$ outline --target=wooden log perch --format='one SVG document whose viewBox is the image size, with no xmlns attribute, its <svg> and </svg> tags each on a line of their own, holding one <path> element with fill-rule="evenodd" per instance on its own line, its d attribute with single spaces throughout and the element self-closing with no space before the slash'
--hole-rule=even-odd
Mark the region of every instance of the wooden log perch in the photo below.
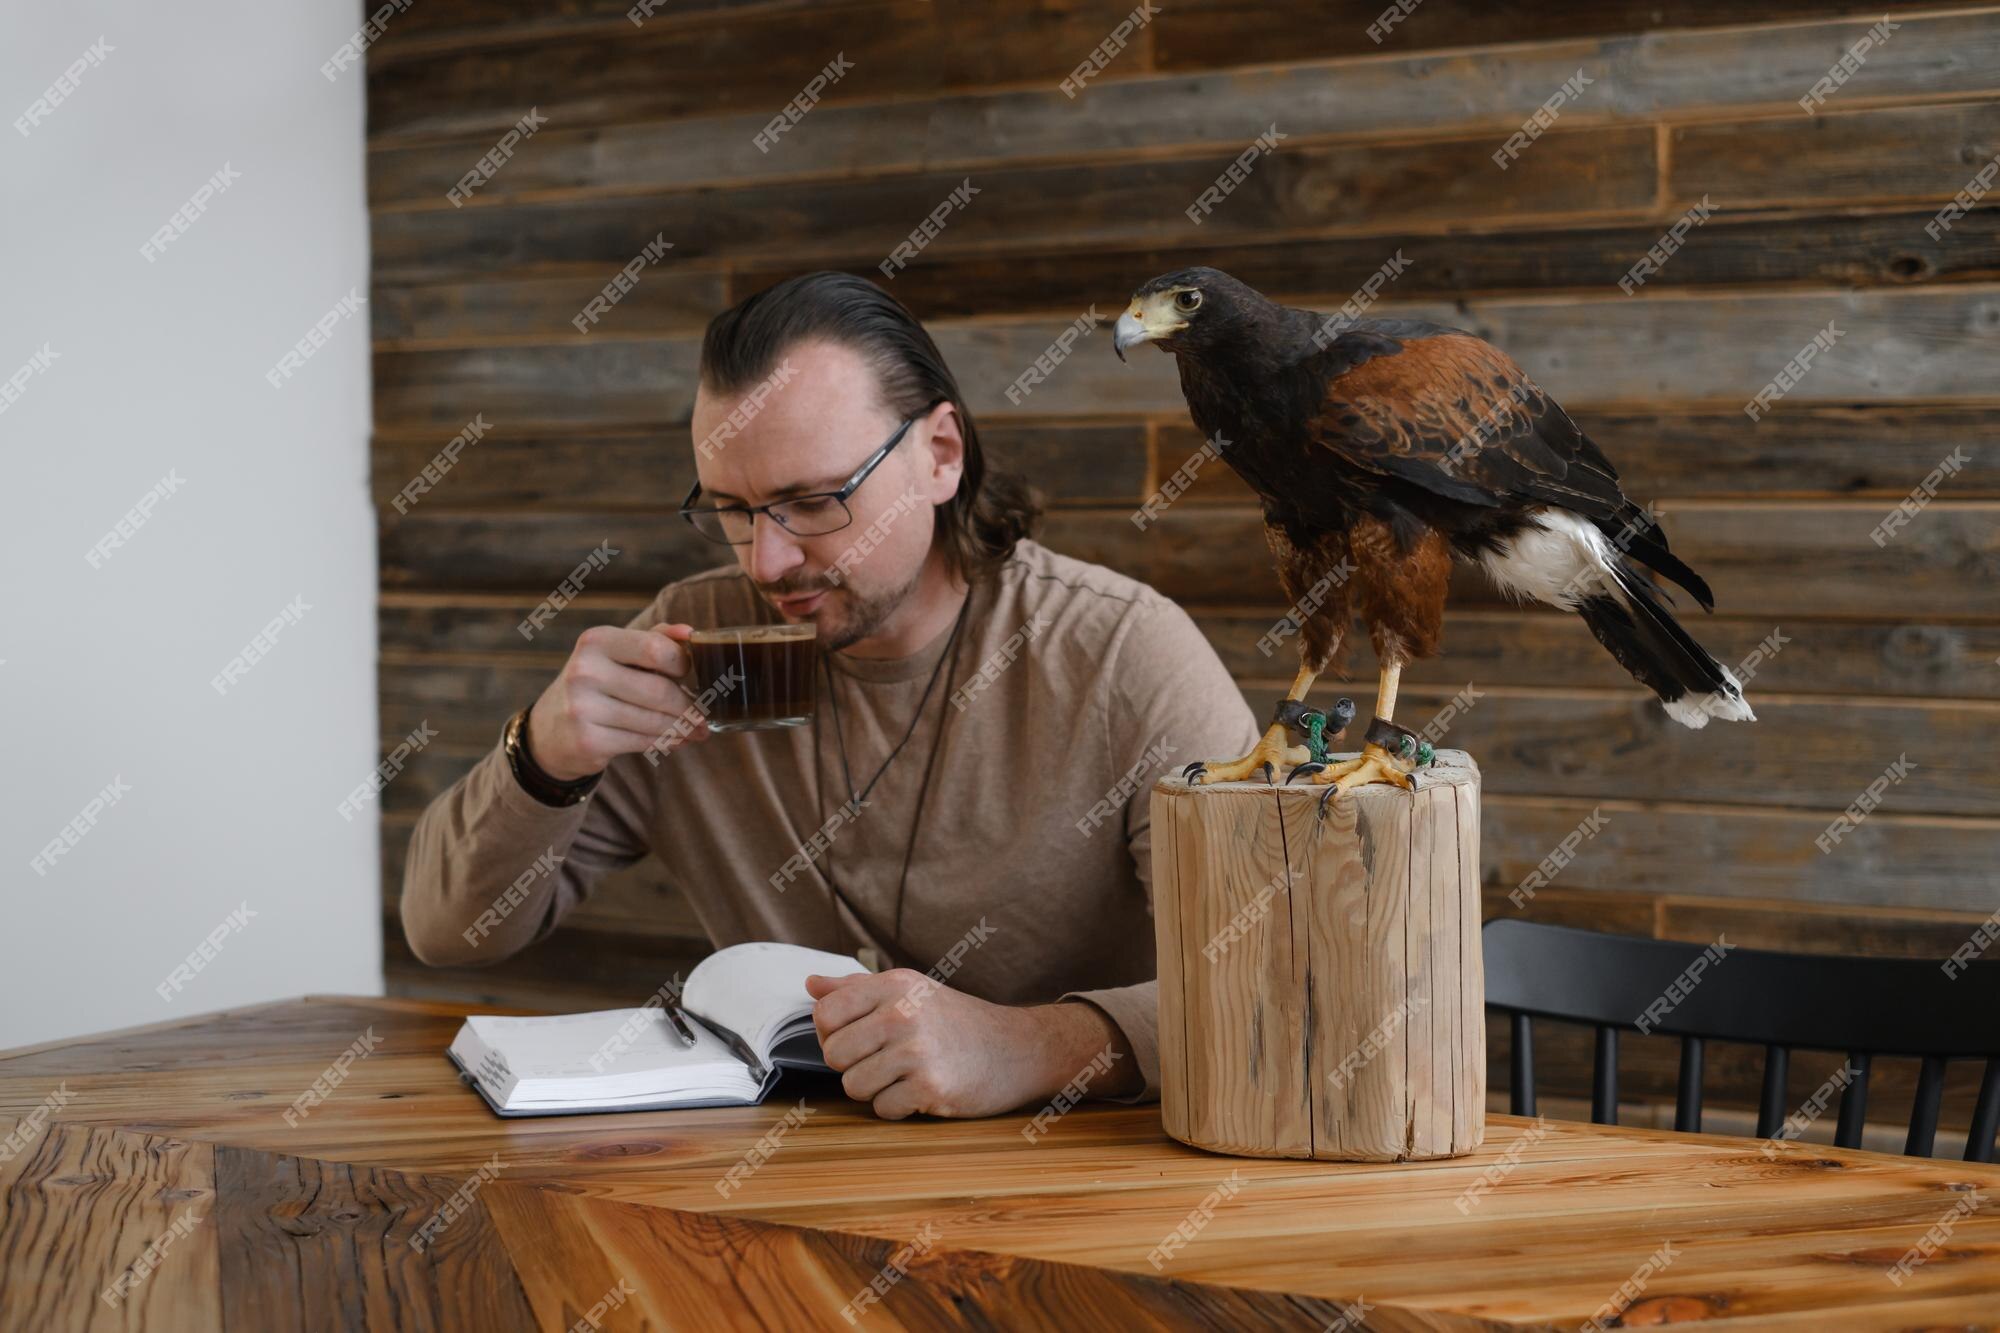
<svg viewBox="0 0 2000 1333">
<path fill-rule="evenodd" d="M 1156 783 L 1151 796 L 1155 926 L 1159 955 L 1161 1105 L 1167 1133 L 1197 1147 L 1242 1155 L 1357 1160 L 1424 1159 L 1465 1155 L 1483 1141 L 1486 1066 L 1478 869 L 1479 772 L 1465 752 L 1445 749 L 1420 774 L 1415 793 L 1384 784 L 1362 786 L 1320 804 L 1325 787 L 1247 782 L 1191 787 L 1177 776 Z"/>
</svg>

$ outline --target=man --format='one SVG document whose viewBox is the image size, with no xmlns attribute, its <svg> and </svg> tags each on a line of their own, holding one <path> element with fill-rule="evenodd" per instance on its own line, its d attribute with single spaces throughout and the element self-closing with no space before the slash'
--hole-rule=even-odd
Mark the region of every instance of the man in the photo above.
<svg viewBox="0 0 2000 1333">
<path fill-rule="evenodd" d="M 545 937 L 605 873 L 655 854 L 716 945 L 782 940 L 892 964 L 888 970 L 808 982 L 822 1048 L 848 1093 L 884 1117 L 989 1115 L 1045 1101 L 1074 1080 L 1090 1095 L 1135 1103 L 1158 1095 L 1155 957 L 1150 911 L 1149 786 L 1194 756 L 1245 751 L 1258 732 L 1240 692 L 1186 613 L 1141 583 L 1033 543 L 1034 504 L 1018 481 L 986 471 L 972 417 L 934 343 L 904 307 L 864 279 L 824 271 L 778 284 L 714 319 L 705 336 L 693 422 L 699 484 L 684 511 L 702 534 L 731 545 L 737 563 L 670 584 L 629 626 L 587 628 L 563 669 L 493 751 L 424 812 L 410 843 L 402 917 L 414 953 L 433 965 L 492 962 Z M 819 697 L 811 727 L 712 736 L 701 722 L 684 645 L 693 627 L 769 623 L 815 624 Z"/>
</svg>

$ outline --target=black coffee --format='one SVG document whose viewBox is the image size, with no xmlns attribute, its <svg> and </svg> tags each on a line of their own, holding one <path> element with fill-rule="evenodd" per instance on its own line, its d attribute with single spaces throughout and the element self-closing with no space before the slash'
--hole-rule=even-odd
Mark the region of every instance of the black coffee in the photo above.
<svg viewBox="0 0 2000 1333">
<path fill-rule="evenodd" d="M 810 624 L 697 629 L 688 642 L 697 701 L 704 706 L 711 731 L 725 732 L 805 725 L 811 721 L 815 703 L 815 663 L 816 627 Z"/>
</svg>

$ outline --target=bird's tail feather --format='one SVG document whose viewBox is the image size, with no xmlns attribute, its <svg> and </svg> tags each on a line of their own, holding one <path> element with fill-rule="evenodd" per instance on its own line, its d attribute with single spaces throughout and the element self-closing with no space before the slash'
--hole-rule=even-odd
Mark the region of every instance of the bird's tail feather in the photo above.
<svg viewBox="0 0 2000 1333">
<path fill-rule="evenodd" d="M 1619 513 L 1599 524 L 1600 530 L 1614 543 L 1685 589 L 1708 611 L 1713 611 L 1713 595 L 1705 580 L 1670 551 L 1664 532 L 1654 517 L 1647 511 L 1628 503 Z"/>
<path fill-rule="evenodd" d="M 1610 590 L 1582 597 L 1576 608 L 1598 641 L 1640 682 L 1659 695 L 1671 717 L 1694 730 L 1705 726 L 1711 716 L 1725 720 L 1755 720 L 1737 679 L 1680 626 L 1648 579 L 1616 556 L 1608 563 L 1613 579 Z"/>
</svg>

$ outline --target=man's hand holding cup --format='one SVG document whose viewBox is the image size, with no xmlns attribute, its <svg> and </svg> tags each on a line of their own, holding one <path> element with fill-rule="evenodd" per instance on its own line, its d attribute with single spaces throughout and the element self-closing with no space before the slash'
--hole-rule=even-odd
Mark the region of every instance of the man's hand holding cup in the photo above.
<svg viewBox="0 0 2000 1333">
<path fill-rule="evenodd" d="M 615 756 L 657 749 L 666 752 L 709 736 L 707 724 L 690 691 L 690 657 L 685 645 L 693 627 L 686 624 L 657 624 L 644 631 L 600 624 L 583 631 L 560 673 L 531 708 L 527 728 L 534 765 L 561 781 L 574 781 L 602 771 Z"/>
</svg>

